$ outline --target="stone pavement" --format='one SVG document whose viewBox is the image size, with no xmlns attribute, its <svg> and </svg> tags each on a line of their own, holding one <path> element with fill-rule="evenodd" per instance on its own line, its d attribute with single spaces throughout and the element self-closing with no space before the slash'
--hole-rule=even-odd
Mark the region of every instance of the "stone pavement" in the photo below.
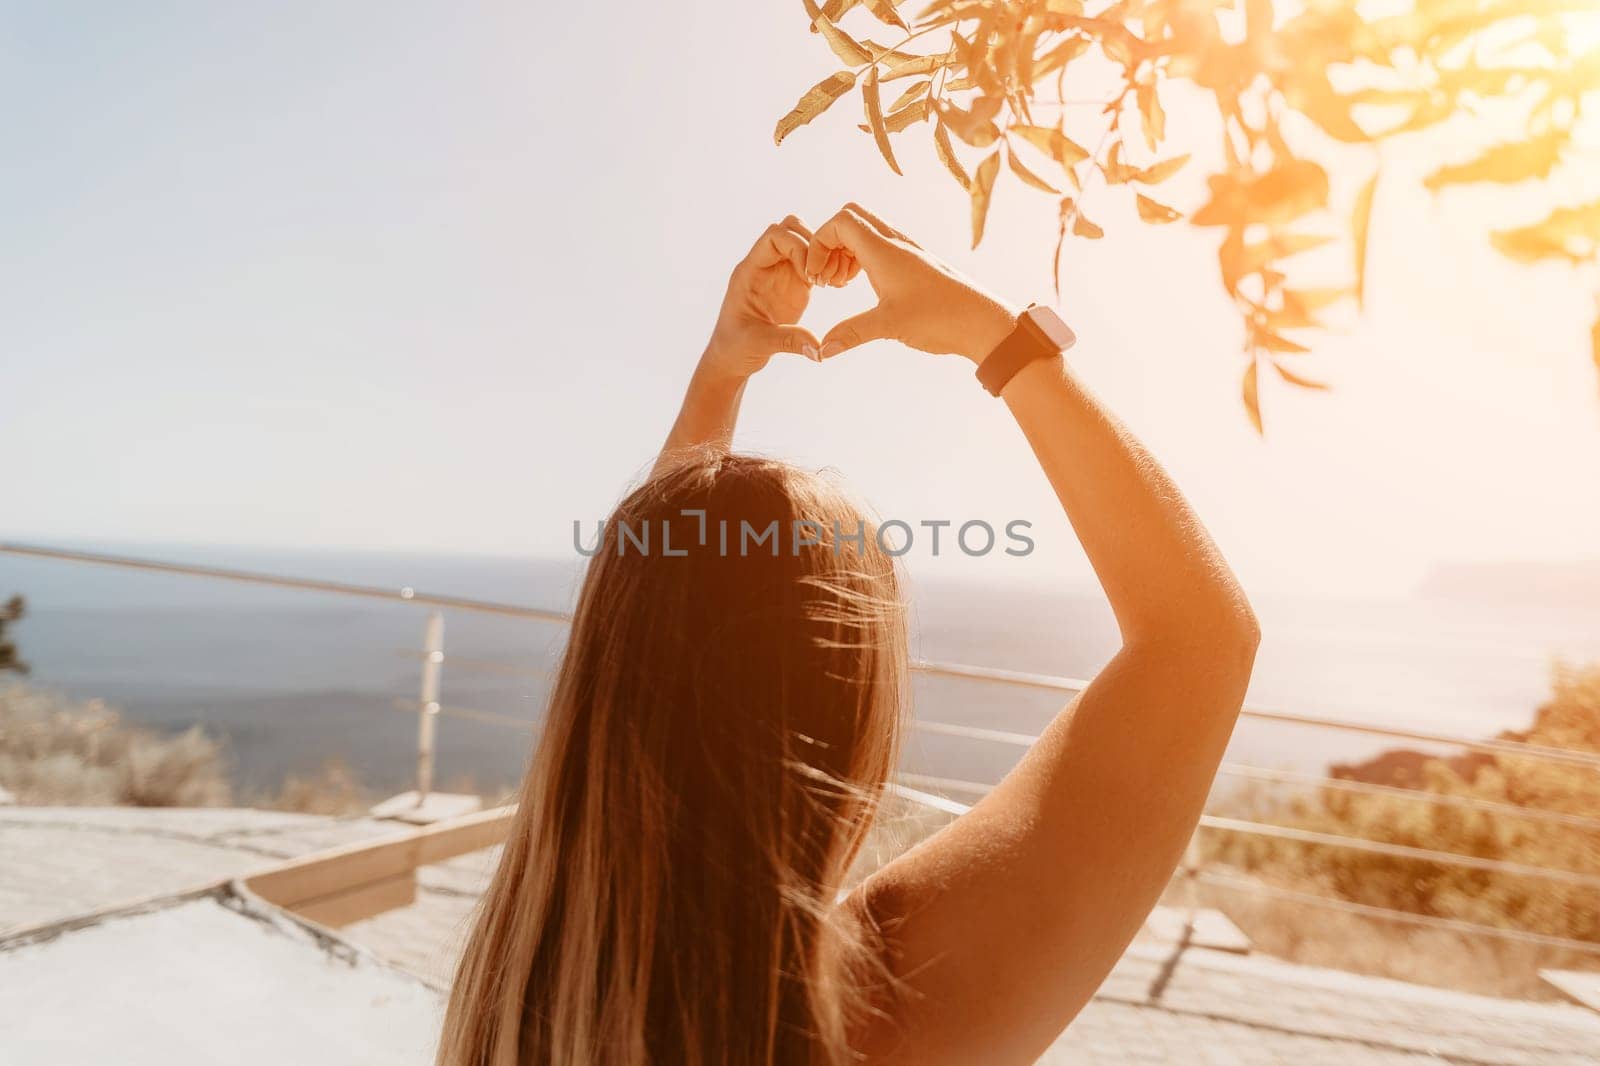
<svg viewBox="0 0 1600 1066">
<path fill-rule="evenodd" d="M 250 809 L 60 808 L 0 806 L 0 933 L 150 896 L 172 893 L 276 864 L 288 858 L 402 831 L 403 827 L 366 818 L 343 819 Z"/>
<path fill-rule="evenodd" d="M 1041 1062 L 1052 1064 L 1173 1066 L 1383 1066 L 1449 1062 L 1466 1066 L 1574 1066 L 1600 1063 L 1600 1014 L 1575 1005 L 1514 1002 L 1404 984 L 1193 946 L 1181 949 L 1161 935 L 1169 913 L 1131 947 L 1092 1002 Z M 241 810 L 11 808 L 0 809 L 0 932 L 251 871 L 279 859 L 402 831 L 395 823 Z M 446 983 L 496 853 L 493 849 L 422 869 L 416 903 L 349 926 L 342 933 L 382 958 L 441 985 Z"/>
<path fill-rule="evenodd" d="M 78 1066 L 85 1063 L 136 1066 L 213 1063 L 242 1066 L 432 1066 L 442 1012 L 441 992 L 422 980 L 301 923 L 273 907 L 221 888 L 207 894 L 170 896 L 34 939 L 0 940 L 0 1060 L 8 1066 Z"/>
</svg>

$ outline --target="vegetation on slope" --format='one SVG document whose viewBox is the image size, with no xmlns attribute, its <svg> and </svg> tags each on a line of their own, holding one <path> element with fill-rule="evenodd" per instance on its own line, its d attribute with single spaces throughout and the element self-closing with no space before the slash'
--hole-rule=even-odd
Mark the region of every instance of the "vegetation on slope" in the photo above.
<svg viewBox="0 0 1600 1066">
<path fill-rule="evenodd" d="M 1334 767 L 1335 776 L 1413 790 L 1423 795 L 1362 794 L 1331 787 L 1281 798 L 1258 791 L 1234 796 L 1226 812 L 1298 829 L 1600 877 L 1600 828 L 1522 816 L 1520 812 L 1553 812 L 1582 819 L 1600 819 L 1600 773 L 1592 767 L 1497 754 L 1450 757 L 1391 751 L 1360 765 Z M 1206 860 L 1250 874 L 1263 883 L 1370 906 L 1600 944 L 1600 896 L 1593 887 L 1503 870 L 1470 869 L 1416 858 L 1374 854 L 1326 845 L 1221 833 L 1204 836 Z M 1499 992 L 1532 993 L 1538 966 L 1598 967 L 1600 956 L 1323 911 L 1227 890 L 1208 891 L 1209 900 L 1226 911 L 1265 949 L 1304 961 Z M 1552 698 L 1538 710 L 1531 728 L 1500 736 L 1540 746 L 1600 753 L 1600 665 L 1583 669 L 1557 668 Z M 1480 806 L 1427 802 L 1427 796 L 1459 798 Z M 1510 812 L 1484 809 L 1486 803 L 1514 809 Z"/>
<path fill-rule="evenodd" d="M 197 725 L 173 736 L 126 723 L 117 710 L 98 700 L 76 701 L 16 683 L 0 686 L 0 786 L 11 793 L 14 802 L 27 805 L 191 807 L 244 805 L 320 814 L 355 814 L 370 807 L 373 797 L 344 763 L 330 759 L 314 773 L 288 776 L 275 794 L 238 796 L 231 782 L 229 764 L 223 745 Z"/>
</svg>

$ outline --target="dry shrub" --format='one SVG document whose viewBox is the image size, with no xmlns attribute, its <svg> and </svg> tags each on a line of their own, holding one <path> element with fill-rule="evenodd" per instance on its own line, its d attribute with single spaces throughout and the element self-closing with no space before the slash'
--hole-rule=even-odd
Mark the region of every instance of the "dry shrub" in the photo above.
<svg viewBox="0 0 1600 1066">
<path fill-rule="evenodd" d="M 213 807 L 233 805 L 235 797 L 222 744 L 198 726 L 172 736 L 126 723 L 115 709 L 99 700 L 77 701 L 19 684 L 0 685 L 0 787 L 9 791 L 18 804 L 45 806 Z M 372 797 L 347 764 L 332 758 L 311 774 L 289 774 L 279 789 L 245 798 L 250 805 L 304 813 L 343 815 L 365 812 Z"/>
<path fill-rule="evenodd" d="M 341 759 L 332 758 L 325 761 L 314 773 L 308 775 L 288 774 L 276 795 L 263 797 L 257 805 L 280 810 L 311 814 L 342 815 L 362 813 L 372 806 L 372 799 L 352 768 Z"/>
<path fill-rule="evenodd" d="M 220 744 L 197 727 L 172 737 L 123 723 L 118 712 L 97 700 L 78 702 L 13 683 L 0 688 L 0 783 L 19 803 L 37 805 L 106 806 L 224 806 L 233 800 Z"/>
<path fill-rule="evenodd" d="M 846 887 L 853 887 L 885 864 L 916 846 L 953 820 L 953 816 L 922 804 L 890 794 L 884 798 L 846 879 Z"/>
<path fill-rule="evenodd" d="M 1255 951 L 1298 963 L 1489 995 L 1552 1000 L 1564 997 L 1537 977 L 1540 968 L 1593 969 L 1598 961 L 1595 956 L 1473 934 L 1423 928 L 1201 884 L 1197 903 L 1224 912 L 1248 937 Z M 1271 878 L 1271 883 L 1309 893 L 1332 896 L 1326 885 L 1289 875 Z"/>
<path fill-rule="evenodd" d="M 1205 859 L 1271 885 L 1371 906 L 1600 944 L 1600 911 L 1595 890 L 1516 873 L 1478 870 L 1321 845 L 1218 832 L 1202 836 Z M 1265 951 L 1298 961 L 1500 994 L 1540 995 L 1539 967 L 1600 968 L 1600 957 L 1475 934 L 1409 926 L 1211 886 L 1202 889 L 1206 902 L 1223 910 Z M 1600 830 L 1545 822 L 1507 814 L 1440 805 L 1402 796 L 1362 794 L 1328 788 L 1276 798 L 1258 788 L 1237 792 L 1218 805 L 1227 814 L 1306 830 L 1600 877 Z M 1393 785 L 1380 768 L 1406 764 L 1421 767 L 1417 778 L 1403 783 L 1422 792 L 1590 817 L 1600 815 L 1600 775 L 1593 768 L 1515 757 L 1401 759 L 1391 752 L 1360 766 L 1340 768 L 1340 776 Z M 1585 669 L 1557 668 L 1552 699 L 1540 709 L 1530 730 L 1503 736 L 1537 745 L 1600 753 L 1600 665 Z"/>
</svg>

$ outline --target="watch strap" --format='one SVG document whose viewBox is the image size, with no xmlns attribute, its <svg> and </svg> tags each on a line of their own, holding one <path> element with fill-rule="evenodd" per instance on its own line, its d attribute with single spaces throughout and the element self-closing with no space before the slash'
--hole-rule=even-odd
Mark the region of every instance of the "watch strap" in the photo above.
<svg viewBox="0 0 1600 1066">
<path fill-rule="evenodd" d="M 1007 384 L 1027 365 L 1037 360 L 1058 355 L 1071 344 L 1071 332 L 1057 320 L 1057 328 L 1065 332 L 1067 339 L 1064 344 L 1050 337 L 1034 320 L 1035 315 L 1052 314 L 1047 310 L 1033 303 L 1018 316 L 1015 328 L 990 353 L 978 366 L 976 372 L 977 379 L 992 396 L 999 397 Z"/>
</svg>

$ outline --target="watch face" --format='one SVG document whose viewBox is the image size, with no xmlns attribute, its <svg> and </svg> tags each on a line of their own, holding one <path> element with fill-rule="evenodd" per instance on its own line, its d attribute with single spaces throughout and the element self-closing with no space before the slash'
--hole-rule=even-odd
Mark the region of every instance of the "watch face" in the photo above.
<svg viewBox="0 0 1600 1066">
<path fill-rule="evenodd" d="M 1026 316 L 1031 326 L 1055 348 L 1064 351 L 1075 343 L 1076 338 L 1074 332 L 1054 311 L 1044 307 L 1036 306 L 1027 309 Z"/>
</svg>

